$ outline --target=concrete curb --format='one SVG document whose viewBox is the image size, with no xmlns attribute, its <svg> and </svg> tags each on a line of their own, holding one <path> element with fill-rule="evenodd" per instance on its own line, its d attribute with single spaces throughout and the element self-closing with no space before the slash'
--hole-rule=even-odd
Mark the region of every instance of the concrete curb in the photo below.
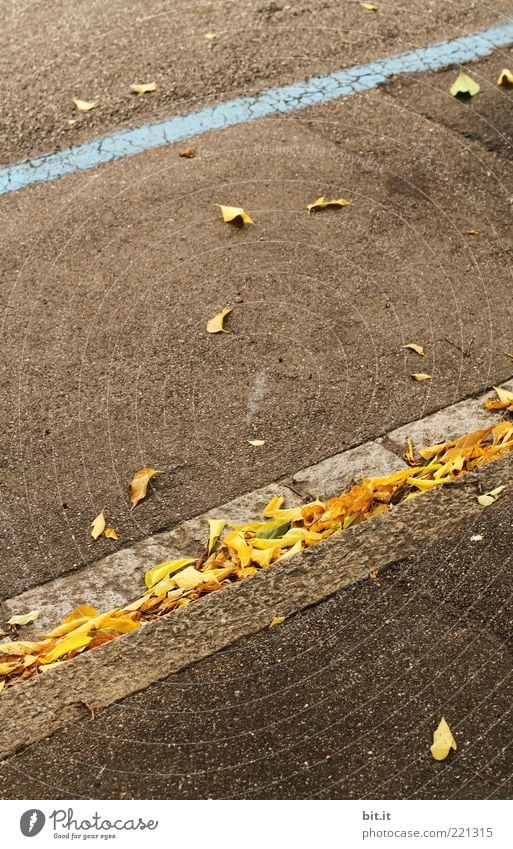
<svg viewBox="0 0 513 849">
<path fill-rule="evenodd" d="M 486 490 L 512 478 L 513 457 L 509 456 L 485 467 L 457 485 L 444 487 L 400 505 L 372 521 L 366 522 L 255 576 L 173 614 L 159 619 L 92 652 L 84 654 L 19 686 L 8 689 L 1 697 L 0 758 L 5 758 L 32 743 L 47 737 L 66 724 L 87 716 L 89 710 L 105 707 L 225 647 L 240 638 L 265 628 L 276 614 L 288 616 L 323 599 L 378 570 L 411 556 L 430 538 L 446 538 L 468 523 L 469 527 L 482 511 L 475 497 L 477 482 Z M 511 504 L 512 494 L 505 495 Z"/>
</svg>

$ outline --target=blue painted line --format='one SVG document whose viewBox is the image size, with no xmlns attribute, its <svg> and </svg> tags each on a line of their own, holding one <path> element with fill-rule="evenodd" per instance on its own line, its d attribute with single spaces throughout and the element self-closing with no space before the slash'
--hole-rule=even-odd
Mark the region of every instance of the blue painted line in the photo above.
<svg viewBox="0 0 513 849">
<path fill-rule="evenodd" d="M 490 54 L 494 49 L 513 44 L 513 21 L 501 26 L 430 45 L 292 84 L 266 90 L 254 96 L 243 97 L 157 122 L 110 134 L 56 153 L 39 156 L 0 169 L 0 194 L 12 192 L 34 183 L 50 181 L 71 173 L 90 169 L 104 163 L 184 140 L 194 136 L 276 114 L 283 114 L 374 88 L 393 76 L 437 70 L 454 63 L 461 64 Z"/>
</svg>

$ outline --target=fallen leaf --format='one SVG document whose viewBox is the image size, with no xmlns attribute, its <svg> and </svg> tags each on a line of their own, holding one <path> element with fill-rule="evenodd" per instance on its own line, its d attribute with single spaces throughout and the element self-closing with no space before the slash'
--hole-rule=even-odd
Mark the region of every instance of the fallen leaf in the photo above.
<svg viewBox="0 0 513 849">
<path fill-rule="evenodd" d="M 157 85 L 155 81 L 143 84 L 131 84 L 130 87 L 131 91 L 139 95 L 143 95 L 143 94 L 156 91 Z"/>
<path fill-rule="evenodd" d="M 402 345 L 401 348 L 404 349 L 409 349 L 415 352 L 419 355 L 423 357 L 427 356 L 427 355 L 423 347 L 419 345 L 412 343 L 407 343 L 409 344 Z"/>
<path fill-rule="evenodd" d="M 508 68 L 504 68 L 499 75 L 497 81 L 497 85 L 502 86 L 509 85 L 513 85 L 513 74 Z"/>
<path fill-rule="evenodd" d="M 475 542 L 481 541 L 483 540 L 483 536 L 480 534 L 475 534 L 470 537 L 470 541 Z"/>
<path fill-rule="evenodd" d="M 450 89 L 450 94 L 455 97 L 459 95 L 468 95 L 472 97 L 476 95 L 480 90 L 480 85 L 476 82 L 468 75 L 465 72 L 461 71 Z"/>
<path fill-rule="evenodd" d="M 513 352 L 506 352 L 506 356 L 512 359 L 513 359 Z"/>
<path fill-rule="evenodd" d="M 341 207 L 345 206 L 350 205 L 351 202 L 345 199 L 334 199 L 326 201 L 323 195 L 315 201 L 307 206 L 308 213 L 310 214 L 313 211 L 323 209 L 330 207 Z"/>
<path fill-rule="evenodd" d="M 481 231 L 478 229 L 466 229 L 463 231 L 463 235 L 468 236 L 475 236 L 480 235 Z"/>
<path fill-rule="evenodd" d="M 369 573 L 369 577 L 373 580 L 376 580 L 378 576 L 379 573 L 378 570 L 374 570 Z"/>
<path fill-rule="evenodd" d="M 133 477 L 130 483 L 130 501 L 132 509 L 146 496 L 149 480 L 155 475 L 163 472 L 152 467 L 146 467 L 139 470 Z"/>
<path fill-rule="evenodd" d="M 229 332 L 223 327 L 223 323 L 225 318 L 232 310 L 231 308 L 225 308 L 208 321 L 206 326 L 207 332 L 212 334 L 222 332 Z"/>
<path fill-rule="evenodd" d="M 87 112 L 91 110 L 97 106 L 97 102 L 89 102 L 78 99 L 73 99 L 73 102 L 78 110 L 82 112 Z"/>
<path fill-rule="evenodd" d="M 269 626 L 269 628 L 271 628 L 283 623 L 285 621 L 285 617 L 283 616 L 274 616 Z"/>
<path fill-rule="evenodd" d="M 378 7 L 374 4 L 365 2 L 361 2 L 360 5 L 362 8 L 368 11 L 377 11 Z"/>
<path fill-rule="evenodd" d="M 190 158 L 194 158 L 196 155 L 196 149 L 192 147 L 188 147 L 180 150 L 178 151 L 180 157 Z"/>
<path fill-rule="evenodd" d="M 254 224 L 254 222 L 248 214 L 242 208 L 238 207 L 227 206 L 219 204 L 213 204 L 220 209 L 223 220 L 226 223 L 232 223 L 241 226 L 245 224 Z"/>
<path fill-rule="evenodd" d="M 407 447 L 403 455 L 403 457 L 410 465 L 415 466 L 416 464 L 412 440 L 411 438 L 408 438 Z"/>
<path fill-rule="evenodd" d="M 174 579 L 173 579 L 179 588 L 185 590 L 191 590 L 195 588 L 205 581 L 205 575 L 201 572 L 192 566 L 190 566 L 175 574 Z"/>
<path fill-rule="evenodd" d="M 253 446 L 256 447 L 260 447 L 264 445 L 265 445 L 265 440 L 259 439 L 248 439 L 248 443 Z"/>
<path fill-rule="evenodd" d="M 205 39 L 208 41 L 213 41 L 217 40 L 219 34 L 210 32 L 205 34 Z"/>
<path fill-rule="evenodd" d="M 106 526 L 106 519 L 103 510 L 93 521 L 91 524 L 91 537 L 96 540 L 104 533 Z"/>
<path fill-rule="evenodd" d="M 113 540 L 117 541 L 119 540 L 119 536 L 114 528 L 110 527 L 106 527 L 104 533 L 105 537 Z"/>
<path fill-rule="evenodd" d="M 484 507 L 487 507 L 494 503 L 506 488 L 506 486 L 502 485 L 488 492 L 481 495 L 477 496 L 477 500 L 480 505 Z"/>
<path fill-rule="evenodd" d="M 14 615 L 8 620 L 8 624 L 14 626 L 21 626 L 29 624 L 36 620 L 39 616 L 40 612 L 36 610 L 33 610 L 26 614 Z"/>
<path fill-rule="evenodd" d="M 431 747 L 431 751 L 433 758 L 439 761 L 446 759 L 451 749 L 455 751 L 457 750 L 457 745 L 447 722 L 443 716 L 438 726 L 433 735 L 433 743 Z"/>
<path fill-rule="evenodd" d="M 410 376 L 415 380 L 418 381 L 422 381 L 432 379 L 432 376 L 428 374 L 424 373 L 414 373 Z"/>
<path fill-rule="evenodd" d="M 208 555 L 210 555 L 221 535 L 223 531 L 226 524 L 225 520 L 217 520 L 208 518 L 209 532 Z"/>
</svg>

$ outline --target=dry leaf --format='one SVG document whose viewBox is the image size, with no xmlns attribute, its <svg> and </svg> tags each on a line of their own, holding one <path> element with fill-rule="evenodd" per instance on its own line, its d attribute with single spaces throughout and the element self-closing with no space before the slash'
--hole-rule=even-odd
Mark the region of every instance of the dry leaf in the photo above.
<svg viewBox="0 0 513 849">
<path fill-rule="evenodd" d="M 432 379 L 432 376 L 428 374 L 424 373 L 414 373 L 410 376 L 415 380 L 418 381 L 422 381 Z"/>
<path fill-rule="evenodd" d="M 194 158 L 196 155 L 196 149 L 192 147 L 188 147 L 178 151 L 180 157 L 190 158 Z"/>
<path fill-rule="evenodd" d="M 404 459 L 412 466 L 416 465 L 412 440 L 411 438 L 408 438 L 407 447 L 403 455 Z"/>
<path fill-rule="evenodd" d="M 117 541 L 119 540 L 119 536 L 114 528 L 110 527 L 106 527 L 104 533 L 105 537 L 113 540 Z"/>
<path fill-rule="evenodd" d="M 26 614 L 14 615 L 8 620 L 8 624 L 12 626 L 23 626 L 31 623 L 36 620 L 40 616 L 40 612 L 36 610 L 33 610 Z"/>
<path fill-rule="evenodd" d="M 326 201 L 323 195 L 315 201 L 307 206 L 307 209 L 309 214 L 313 211 L 324 209 L 330 207 L 341 207 L 345 206 L 350 205 L 350 201 L 343 199 L 334 199 Z"/>
<path fill-rule="evenodd" d="M 513 352 L 505 352 L 507 357 L 511 358 L 512 360 L 513 358 Z"/>
<path fill-rule="evenodd" d="M 208 518 L 209 530 L 208 555 L 210 555 L 221 535 L 224 529 L 226 523 L 225 520 L 217 520 Z"/>
<path fill-rule="evenodd" d="M 187 590 L 191 590 L 195 588 L 205 581 L 205 574 L 191 566 L 190 566 L 175 574 L 173 580 L 180 589 Z"/>
<path fill-rule="evenodd" d="M 131 507 L 134 508 L 141 500 L 145 498 L 149 481 L 154 475 L 163 473 L 161 471 L 148 466 L 137 471 L 130 483 L 130 499 Z"/>
<path fill-rule="evenodd" d="M 499 75 L 497 81 L 497 85 L 502 86 L 509 85 L 513 85 L 513 74 L 508 68 L 504 68 Z"/>
<path fill-rule="evenodd" d="M 490 491 L 481 495 L 477 496 L 477 500 L 480 505 L 484 507 L 490 506 L 492 504 L 498 499 L 502 492 L 506 489 L 506 485 L 502 485 Z"/>
<path fill-rule="evenodd" d="M 433 734 L 433 743 L 431 747 L 431 751 L 433 758 L 439 761 L 444 760 L 448 755 L 452 748 L 455 752 L 457 749 L 457 744 L 447 723 L 443 716 L 438 727 Z"/>
<path fill-rule="evenodd" d="M 213 41 L 217 40 L 219 34 L 210 32 L 205 34 L 205 39 L 208 41 Z"/>
<path fill-rule="evenodd" d="M 248 443 L 253 446 L 256 447 L 260 447 L 264 445 L 265 445 L 265 440 L 259 439 L 248 439 Z"/>
<path fill-rule="evenodd" d="M 480 85 L 476 82 L 468 75 L 465 72 L 461 71 L 450 89 L 450 94 L 455 97 L 459 95 L 468 95 L 472 97 L 476 95 L 480 90 Z"/>
<path fill-rule="evenodd" d="M 377 11 L 377 6 L 371 3 L 363 2 L 361 2 L 360 5 L 362 8 L 368 11 L 373 11 L 373 12 Z"/>
<path fill-rule="evenodd" d="M 212 334 L 222 332 L 229 332 L 223 327 L 223 323 L 225 318 L 232 310 L 231 308 L 225 308 L 208 321 L 206 326 L 207 332 Z"/>
<path fill-rule="evenodd" d="M 373 580 L 376 580 L 379 574 L 378 570 L 374 570 L 369 573 L 369 577 Z"/>
<path fill-rule="evenodd" d="M 475 236 L 480 235 L 481 230 L 477 229 L 466 229 L 463 231 L 463 235 L 470 236 Z"/>
<path fill-rule="evenodd" d="M 213 204 L 220 209 L 223 220 L 226 223 L 232 223 L 241 226 L 245 224 L 254 224 L 254 222 L 248 214 L 242 208 L 229 206 L 218 204 Z"/>
<path fill-rule="evenodd" d="M 283 616 L 274 616 L 269 626 L 271 628 L 283 623 L 285 621 L 285 617 Z"/>
<path fill-rule="evenodd" d="M 402 345 L 401 348 L 404 349 L 409 349 L 415 352 L 419 355 L 423 357 L 427 356 L 425 351 L 422 346 L 412 343 L 407 343 L 409 344 Z"/>
<path fill-rule="evenodd" d="M 82 112 L 87 112 L 91 110 L 97 106 L 97 102 L 89 102 L 78 99 L 74 99 L 73 102 L 78 110 Z"/>
<path fill-rule="evenodd" d="M 155 81 L 143 84 L 131 84 L 130 87 L 131 91 L 139 95 L 143 95 L 143 94 L 156 91 L 157 85 Z"/>
<path fill-rule="evenodd" d="M 91 537 L 96 540 L 104 533 L 106 526 L 106 519 L 103 510 L 93 521 L 91 525 Z"/>
</svg>

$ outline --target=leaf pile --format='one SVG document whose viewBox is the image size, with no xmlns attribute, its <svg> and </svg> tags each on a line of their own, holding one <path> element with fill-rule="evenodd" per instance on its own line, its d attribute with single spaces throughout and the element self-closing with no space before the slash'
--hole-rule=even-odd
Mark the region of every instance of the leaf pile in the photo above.
<svg viewBox="0 0 513 849">
<path fill-rule="evenodd" d="M 409 461 L 417 464 L 387 476 L 367 478 L 339 495 L 324 502 L 317 499 L 301 506 L 286 509 L 283 496 L 275 496 L 265 507 L 261 518 L 245 524 L 229 524 L 221 519 L 208 519 L 209 537 L 201 557 L 166 561 L 151 568 L 145 575 L 146 590 L 142 596 L 122 609 L 116 608 L 100 615 L 94 607 L 82 605 L 70 613 L 58 627 L 34 640 L 18 640 L 0 644 L 0 688 L 54 668 L 64 661 L 140 627 L 146 622 L 185 606 L 203 596 L 246 578 L 356 524 L 390 510 L 394 505 L 411 499 L 424 492 L 454 481 L 463 475 L 513 450 L 513 421 L 503 420 L 494 426 L 476 430 L 457 439 L 421 449 L 417 460 L 410 440 L 408 448 Z M 509 400 L 502 389 L 497 391 L 501 406 Z M 156 473 L 152 468 L 143 471 Z"/>
</svg>

